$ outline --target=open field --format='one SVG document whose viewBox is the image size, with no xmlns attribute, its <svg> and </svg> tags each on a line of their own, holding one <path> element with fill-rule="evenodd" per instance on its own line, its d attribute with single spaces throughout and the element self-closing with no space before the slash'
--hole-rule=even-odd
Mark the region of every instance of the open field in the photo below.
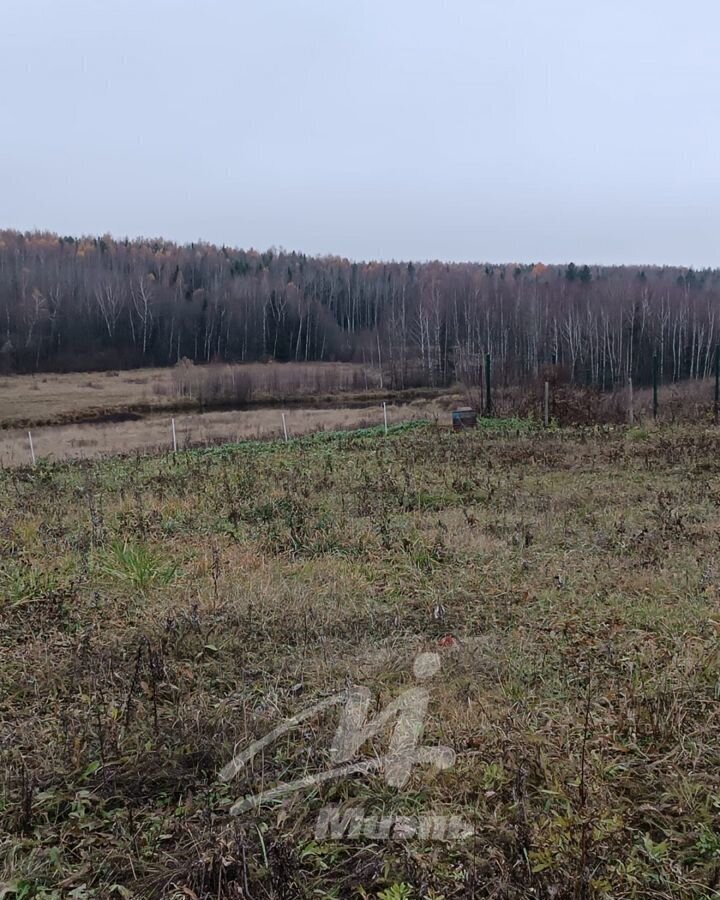
<svg viewBox="0 0 720 900">
<path fill-rule="evenodd" d="M 338 395 L 370 395 L 380 387 L 380 374 L 372 368 L 348 363 L 310 363 L 219 365 L 195 366 L 184 362 L 174 367 L 86 373 L 25 375 L 0 377 L 0 428 L 21 428 L 118 419 L 123 416 L 226 406 L 230 407 L 296 401 L 315 402 L 329 406 Z"/>
<path fill-rule="evenodd" d="M 142 369 L 117 372 L 27 375 L 0 377 L 0 423 L 5 427 L 31 427 L 44 423 L 49 424 L 62 423 L 113 415 L 141 407 L 150 410 L 162 409 L 169 404 L 169 399 L 157 396 L 156 385 L 170 385 L 171 369 Z"/>
<path fill-rule="evenodd" d="M 270 407 L 326 409 L 376 407 L 383 402 L 406 404 L 417 401 L 439 401 L 446 411 L 455 404 L 469 404 L 482 411 L 486 402 L 484 385 L 452 384 L 445 387 L 419 387 L 396 390 L 389 389 L 390 377 L 373 367 L 350 363 L 262 363 L 194 365 L 184 360 L 173 367 L 85 373 L 0 376 L 0 432 L 67 425 L 130 423 L 160 415 L 188 415 L 196 412 L 258 410 Z M 601 391 L 565 381 L 560 370 L 549 367 L 525 384 L 492 383 L 492 407 L 498 415 L 543 420 L 544 380 L 549 379 L 550 417 L 559 424 L 617 424 L 629 421 L 629 389 L 617 384 L 613 390 Z M 714 417 L 714 382 L 710 377 L 660 385 L 658 422 L 711 422 Z M 634 419 L 639 421 L 653 418 L 652 388 L 635 386 L 633 397 Z M 123 453 L 123 440 L 114 449 Z M 83 438 L 73 433 L 73 440 Z"/>
<path fill-rule="evenodd" d="M 542 432 L 512 420 L 460 434 L 425 424 L 295 441 L 250 443 L 162 456 L 50 465 L 0 473 L 0 881 L 8 898 L 311 898 L 634 898 L 704 898 L 720 895 L 720 465 L 717 428 L 702 426 L 550 429 Z M 412 664 L 420 652 L 438 653 L 442 669 L 431 679 L 422 745 L 446 745 L 457 757 L 443 771 L 418 761 L 401 787 L 387 783 L 388 768 L 315 784 L 233 817 L 235 800 L 328 769 L 339 712 L 327 708 L 276 739 L 227 783 L 217 776 L 235 753 L 302 711 L 353 684 L 369 688 L 372 717 L 415 684 Z M 457 815 L 472 825 L 471 836 L 457 841 L 315 835 L 317 816 L 327 804 L 362 807 L 367 815 Z M 370 764 L 386 755 L 391 723 L 357 751 Z"/>
<path fill-rule="evenodd" d="M 170 415 L 150 415 L 134 420 L 110 423 L 45 426 L 32 430 L 33 447 L 37 458 L 52 461 L 74 459 L 87 459 L 139 452 L 168 451 L 172 446 L 172 428 Z M 246 440 L 284 437 L 281 406 L 241 411 L 220 411 L 179 415 L 175 417 L 178 448 L 193 447 Z M 356 429 L 383 422 L 383 409 L 377 404 L 371 406 L 347 408 L 288 408 L 285 421 L 290 435 L 299 436 L 317 432 Z M 27 466 L 31 460 L 27 431 L 18 429 L 0 430 L 0 466 Z M 393 424 L 421 419 L 448 418 L 447 407 L 438 402 L 418 400 L 408 404 L 387 405 L 388 423 Z"/>
</svg>

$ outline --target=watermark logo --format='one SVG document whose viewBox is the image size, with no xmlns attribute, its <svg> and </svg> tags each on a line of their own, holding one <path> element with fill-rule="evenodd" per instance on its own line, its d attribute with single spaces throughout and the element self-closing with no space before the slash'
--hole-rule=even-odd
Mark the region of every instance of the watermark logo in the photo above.
<svg viewBox="0 0 720 900">
<path fill-rule="evenodd" d="M 413 670 L 417 685 L 407 689 L 373 717 L 368 717 L 373 696 L 369 688 L 357 687 L 333 695 L 292 717 L 236 755 L 220 772 L 219 779 L 230 782 L 265 748 L 297 726 L 333 707 L 342 707 L 339 723 L 330 749 L 332 768 L 239 799 L 231 809 L 231 814 L 237 815 L 266 803 L 321 784 L 356 774 L 381 773 L 388 785 L 402 790 L 416 765 L 430 765 L 441 771 L 454 766 L 456 755 L 452 748 L 445 746 L 428 746 L 421 743 L 430 695 L 424 684 L 440 671 L 440 656 L 436 653 L 421 653 L 415 658 Z M 458 816 L 382 817 L 367 815 L 359 807 L 343 812 L 338 807 L 328 806 L 320 811 L 316 825 L 316 837 L 323 838 L 409 839 L 457 840 L 472 834 L 472 828 Z M 364 744 L 393 724 L 386 755 L 357 761 L 358 755 Z"/>
<path fill-rule="evenodd" d="M 329 805 L 321 809 L 318 815 L 314 832 L 316 840 L 355 840 L 364 838 L 375 841 L 382 840 L 409 840 L 415 838 L 421 840 L 450 841 L 463 840 L 473 835 L 472 827 L 460 816 L 433 815 L 407 816 L 392 815 L 388 816 L 367 815 L 362 807 L 343 809 L 338 806 Z"/>
</svg>

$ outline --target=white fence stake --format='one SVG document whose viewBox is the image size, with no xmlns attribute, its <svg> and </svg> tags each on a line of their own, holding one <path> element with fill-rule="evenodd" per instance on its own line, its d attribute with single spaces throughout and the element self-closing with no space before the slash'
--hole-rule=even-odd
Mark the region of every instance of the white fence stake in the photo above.
<svg viewBox="0 0 720 900">
<path fill-rule="evenodd" d="M 285 442 L 288 442 L 288 434 L 286 421 L 286 417 L 285 413 L 282 413 L 282 418 Z"/>
<path fill-rule="evenodd" d="M 177 444 L 176 429 L 175 420 L 173 417 L 171 420 L 172 428 L 173 453 L 177 453 Z"/>
<path fill-rule="evenodd" d="M 32 436 L 31 431 L 28 431 L 29 444 L 31 456 L 33 467 L 36 463 L 36 459 L 34 449 Z"/>
<path fill-rule="evenodd" d="M 388 432 L 388 428 L 387 411 L 386 403 L 384 400 L 382 406 L 383 406 L 384 422 L 384 432 L 387 437 Z"/>
</svg>

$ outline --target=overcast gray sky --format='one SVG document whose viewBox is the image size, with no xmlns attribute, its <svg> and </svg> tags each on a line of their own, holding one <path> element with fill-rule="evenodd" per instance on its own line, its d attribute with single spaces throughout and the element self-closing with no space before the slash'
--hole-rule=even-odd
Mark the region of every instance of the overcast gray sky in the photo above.
<svg viewBox="0 0 720 900">
<path fill-rule="evenodd" d="M 64 234 L 95 233 L 209 241 L 262 249 L 272 246 L 357 258 L 687 264 L 720 266 L 720 4 L 713 0 L 335 0 L 0 0 L 0 76 L 3 86 L 0 156 L 0 226 L 52 229 Z"/>
</svg>

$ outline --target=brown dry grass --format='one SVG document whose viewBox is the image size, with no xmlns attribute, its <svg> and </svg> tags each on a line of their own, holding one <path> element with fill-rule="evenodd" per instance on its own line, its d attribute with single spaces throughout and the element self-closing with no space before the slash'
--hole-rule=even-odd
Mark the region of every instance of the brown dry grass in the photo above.
<svg viewBox="0 0 720 900">
<path fill-rule="evenodd" d="M 720 634 L 720 468 L 715 427 L 537 429 L 487 423 L 463 435 L 429 426 L 292 443 L 255 443 L 204 451 L 0 472 L 0 877 L 15 900 L 326 898 L 441 900 L 669 900 L 720 896 L 720 793 L 718 785 Z M 429 649 L 442 655 L 442 671 L 431 683 L 423 744 L 453 747 L 457 764 L 444 772 L 417 764 L 402 791 L 390 787 L 381 775 L 330 782 L 236 818 L 229 813 L 236 798 L 326 769 L 338 716 L 326 711 L 274 743 L 229 785 L 216 778 L 234 752 L 350 683 L 368 687 L 376 714 L 411 686 L 414 655 Z M 314 840 L 315 817 L 326 803 L 363 807 L 374 815 L 459 814 L 474 825 L 471 840 L 450 844 L 416 841 Z M 389 731 L 370 739 L 358 755 L 371 761 L 387 752 Z"/>
<path fill-rule="evenodd" d="M 33 446 L 37 459 L 51 460 L 87 459 L 158 450 L 169 450 L 172 446 L 171 416 L 152 415 L 137 420 L 113 423 L 46 426 L 32 429 Z M 245 440 L 283 437 L 282 408 L 267 408 L 242 411 L 219 411 L 175 416 L 177 442 L 179 449 Z M 320 432 L 354 429 L 384 423 L 381 406 L 359 408 L 333 409 L 294 408 L 285 411 L 287 427 L 290 437 Z M 0 466 L 11 467 L 29 464 L 31 458 L 27 431 L 23 429 L 0 430 Z M 447 418 L 447 414 L 440 402 L 415 401 L 409 404 L 387 405 L 389 424 L 426 419 Z"/>
<path fill-rule="evenodd" d="M 192 366 L 184 363 L 174 368 L 152 368 L 114 372 L 26 375 L 0 378 L 0 427 L 31 427 L 47 424 L 63 424 L 115 416 L 130 412 L 148 412 L 247 402 L 261 403 L 332 395 L 378 389 L 380 380 L 377 371 L 360 365 L 339 363 L 301 363 Z"/>
<path fill-rule="evenodd" d="M 163 401 L 154 396 L 155 385 L 170 381 L 170 370 L 158 369 L 145 369 L 120 372 L 26 375 L 0 378 L 0 424 L 7 426 L 16 422 L 32 424 L 39 422 L 63 421 L 72 417 L 92 416 L 97 410 L 111 412 L 139 404 L 150 404 L 163 405 Z"/>
<path fill-rule="evenodd" d="M 156 390 L 159 395 L 171 394 L 176 399 L 189 399 L 203 405 L 263 403 L 279 400 L 292 400 L 301 398 L 375 391 L 381 387 L 382 380 L 380 370 L 360 365 L 345 363 L 251 363 L 242 365 L 218 364 L 198 366 L 187 360 L 183 360 L 172 369 L 170 388 L 165 382 L 158 383 Z"/>
</svg>

